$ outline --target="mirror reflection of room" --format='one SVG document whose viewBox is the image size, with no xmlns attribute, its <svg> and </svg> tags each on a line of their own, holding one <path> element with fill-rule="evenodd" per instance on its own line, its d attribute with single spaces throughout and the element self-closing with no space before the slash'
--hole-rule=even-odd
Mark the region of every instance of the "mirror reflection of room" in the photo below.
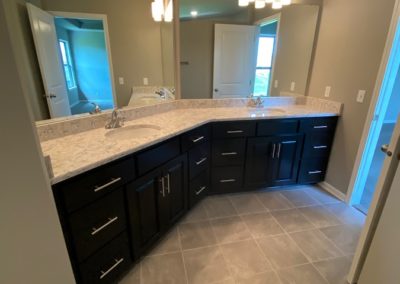
<svg viewBox="0 0 400 284">
<path fill-rule="evenodd" d="M 283 96 L 302 95 L 306 94 L 311 61 L 319 14 L 319 5 L 294 4 L 278 9 L 274 9 L 269 5 L 261 9 L 256 9 L 252 6 L 241 7 L 234 1 L 210 1 L 180 0 L 180 34 L 182 78 L 181 85 L 183 98 L 240 98 L 252 96 Z"/>
</svg>

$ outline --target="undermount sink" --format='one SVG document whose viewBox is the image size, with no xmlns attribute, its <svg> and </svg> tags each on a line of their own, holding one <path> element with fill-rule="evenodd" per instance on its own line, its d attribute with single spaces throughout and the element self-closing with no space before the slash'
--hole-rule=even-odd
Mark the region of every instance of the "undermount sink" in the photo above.
<svg viewBox="0 0 400 284">
<path fill-rule="evenodd" d="M 255 113 L 267 113 L 265 114 L 272 113 L 286 113 L 286 110 L 285 110 L 281 108 L 270 107 L 266 107 L 264 108 L 252 108 L 251 107 L 250 112 Z"/>
<path fill-rule="evenodd" d="M 117 128 L 109 131 L 104 135 L 108 138 L 121 139 L 127 139 L 142 138 L 146 137 L 151 136 L 158 133 L 161 129 L 161 127 L 154 125 L 149 125 L 144 124 L 140 125 L 134 125 Z"/>
</svg>

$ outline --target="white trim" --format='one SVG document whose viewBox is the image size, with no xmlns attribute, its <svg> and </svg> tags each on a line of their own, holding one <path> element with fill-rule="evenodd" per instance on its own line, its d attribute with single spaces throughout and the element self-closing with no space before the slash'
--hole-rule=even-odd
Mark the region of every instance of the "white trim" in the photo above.
<svg viewBox="0 0 400 284">
<path fill-rule="evenodd" d="M 346 199 L 350 201 L 354 189 L 366 144 L 368 140 L 371 124 L 378 108 L 378 101 L 381 92 L 386 91 L 383 86 L 387 83 L 386 74 L 389 72 L 398 72 L 394 69 L 395 61 L 392 59 L 400 55 L 400 28 L 399 24 L 400 14 L 400 0 L 396 0 L 394 10 L 380 67 L 370 107 L 358 153 Z M 381 177 L 379 179 L 363 230 L 360 236 L 359 242 L 357 246 L 350 271 L 347 278 L 349 283 L 356 283 L 362 270 L 369 248 L 371 242 L 382 210 L 391 181 L 391 174 L 396 164 L 396 159 L 385 159 Z M 391 143 L 392 152 L 397 153 L 400 149 L 400 142 L 395 140 L 396 133 L 400 136 L 400 125 L 398 121 Z"/>
<path fill-rule="evenodd" d="M 47 11 L 56 17 L 69 18 L 85 19 L 89 19 L 102 20 L 103 22 L 104 35 L 108 57 L 109 68 L 112 93 L 115 108 L 118 104 L 118 100 L 117 100 L 115 83 L 112 58 L 111 51 L 111 47 L 109 34 L 108 19 L 106 14 L 78 13 L 73 12 L 53 11 Z"/>
<path fill-rule="evenodd" d="M 272 66 L 271 70 L 269 88 L 268 92 L 268 96 L 271 96 L 271 91 L 274 84 L 274 76 L 276 61 L 278 46 L 280 30 L 281 14 L 282 13 L 277 13 L 277 14 L 261 19 L 253 23 L 256 25 L 261 27 L 262 24 L 267 25 L 270 23 L 277 21 L 277 28 L 275 38 L 275 43 L 272 61 Z M 256 55 L 257 57 L 257 52 Z"/>
<path fill-rule="evenodd" d="M 322 182 L 317 184 L 319 187 L 331 194 L 337 198 L 342 201 L 345 201 L 346 197 L 346 195 L 342 192 L 333 186 L 329 183 L 325 181 Z"/>
</svg>

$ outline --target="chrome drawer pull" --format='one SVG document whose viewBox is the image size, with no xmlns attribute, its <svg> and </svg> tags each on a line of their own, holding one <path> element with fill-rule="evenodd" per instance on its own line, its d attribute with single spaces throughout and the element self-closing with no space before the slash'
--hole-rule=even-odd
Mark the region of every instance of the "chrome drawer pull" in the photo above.
<svg viewBox="0 0 400 284">
<path fill-rule="evenodd" d="M 111 272 L 119 265 L 124 261 L 124 258 L 120 258 L 122 259 L 117 260 L 119 259 L 113 259 L 115 260 L 115 264 L 110 267 L 109 269 L 104 272 L 105 271 L 101 271 L 101 274 L 99 278 L 100 280 L 104 278 L 106 276 Z"/>
<path fill-rule="evenodd" d="M 227 152 L 225 153 L 221 153 L 222 156 L 231 156 L 239 154 L 236 152 Z"/>
<path fill-rule="evenodd" d="M 298 142 L 294 140 L 292 141 L 283 141 L 282 144 L 294 144 Z"/>
<path fill-rule="evenodd" d="M 309 171 L 308 174 L 313 175 L 317 174 L 321 174 L 323 172 L 321 171 Z"/>
<path fill-rule="evenodd" d="M 229 130 L 228 129 L 227 134 L 235 134 L 242 133 L 245 131 L 241 130 Z"/>
<path fill-rule="evenodd" d="M 205 157 L 200 160 L 201 161 L 196 162 L 196 164 L 197 166 L 203 163 L 207 160 L 207 157 Z"/>
<path fill-rule="evenodd" d="M 320 146 L 313 146 L 314 149 L 324 149 L 328 148 L 328 146 L 322 145 Z"/>
<path fill-rule="evenodd" d="M 315 126 L 312 128 L 317 129 L 325 129 L 329 127 L 326 125 L 318 125 L 320 126 Z"/>
<path fill-rule="evenodd" d="M 235 179 L 227 179 L 225 180 L 220 180 L 220 183 L 227 183 L 234 182 L 237 180 Z"/>
<path fill-rule="evenodd" d="M 92 236 L 96 235 L 98 233 L 110 225 L 118 220 L 118 217 L 117 216 L 113 218 L 109 218 L 107 222 L 105 224 L 98 228 L 93 228 L 93 229 L 91 233 Z"/>
<path fill-rule="evenodd" d="M 281 149 L 281 143 L 278 144 L 278 149 L 277 158 L 280 159 Z"/>
<path fill-rule="evenodd" d="M 167 177 L 167 191 L 169 195 L 170 193 L 170 175 L 168 172 Z"/>
<path fill-rule="evenodd" d="M 272 155 L 272 159 L 275 159 L 275 157 L 276 145 L 274 142 L 273 146 Z"/>
<path fill-rule="evenodd" d="M 97 192 L 102 190 L 122 180 L 122 178 L 120 177 L 116 178 L 111 178 L 113 179 L 109 182 L 101 186 L 96 186 L 94 190 L 94 192 Z"/>
<path fill-rule="evenodd" d="M 206 188 L 206 186 L 204 186 L 200 188 L 198 192 L 197 190 L 195 193 L 196 195 L 200 195 Z"/>
<path fill-rule="evenodd" d="M 192 142 L 195 143 L 196 143 L 204 139 L 206 137 L 203 136 L 201 136 L 196 139 L 192 139 Z"/>
</svg>

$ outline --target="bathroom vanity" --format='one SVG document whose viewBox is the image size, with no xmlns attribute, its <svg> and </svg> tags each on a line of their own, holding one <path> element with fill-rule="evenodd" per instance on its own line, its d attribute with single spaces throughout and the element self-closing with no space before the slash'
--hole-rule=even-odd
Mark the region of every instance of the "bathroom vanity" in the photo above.
<svg viewBox="0 0 400 284">
<path fill-rule="evenodd" d="M 167 233 L 170 228 L 203 198 L 210 194 L 220 194 L 251 191 L 277 186 L 317 183 L 323 181 L 326 170 L 338 117 L 335 113 L 311 112 L 306 115 L 293 112 L 285 115 L 261 116 L 232 119 L 216 119 L 201 122 L 200 117 L 194 126 L 185 122 L 186 131 L 181 129 L 176 135 L 157 136 L 157 142 L 148 146 L 142 145 L 140 150 L 136 150 L 123 154 L 111 161 L 94 164 L 90 170 L 83 169 L 53 178 L 53 190 L 70 257 L 78 283 L 113 283 L 143 256 Z M 235 112 L 235 108 L 221 109 L 216 108 L 211 112 L 218 118 L 218 112 Z M 191 110 L 172 110 L 180 115 Z M 68 137 L 79 136 L 82 141 L 86 133 L 81 133 Z M 236 112 L 235 116 L 241 116 Z"/>
</svg>

